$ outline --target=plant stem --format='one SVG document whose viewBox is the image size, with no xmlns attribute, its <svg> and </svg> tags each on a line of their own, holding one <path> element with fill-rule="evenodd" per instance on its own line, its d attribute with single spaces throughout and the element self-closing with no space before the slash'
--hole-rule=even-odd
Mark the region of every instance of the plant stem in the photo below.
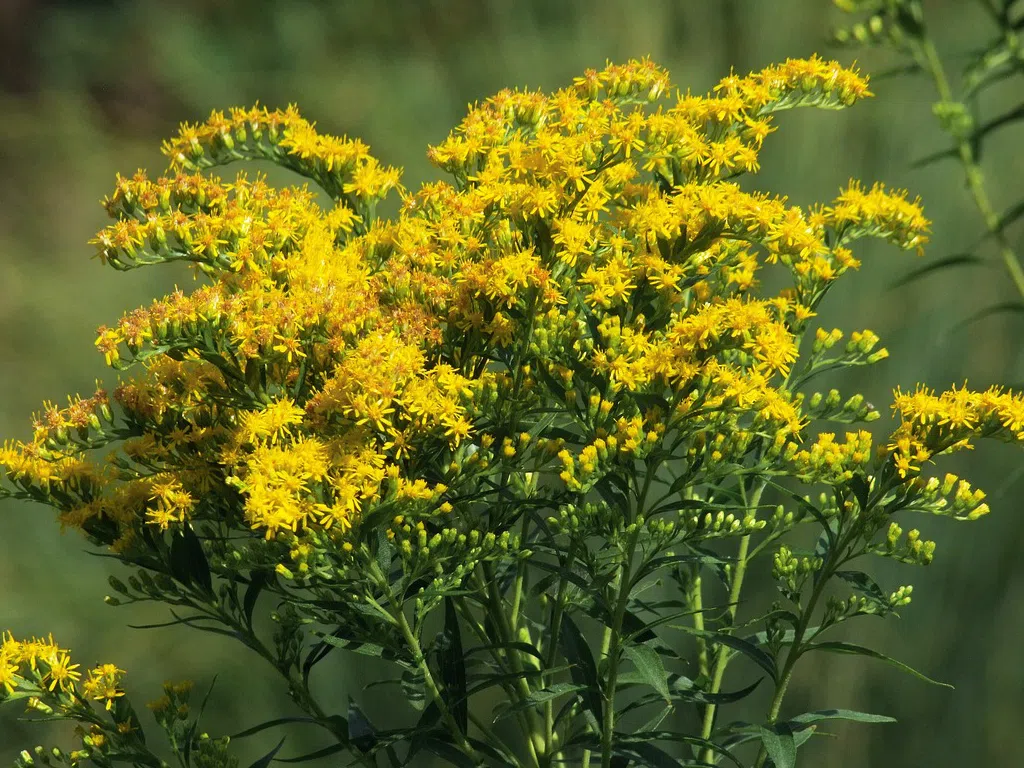
<svg viewBox="0 0 1024 768">
<path fill-rule="evenodd" d="M 964 169 L 968 188 L 989 232 L 996 240 L 1003 263 L 1019 295 L 1024 299 L 1024 273 L 1017 256 L 1006 237 L 1000 222 L 1000 218 L 993 208 L 984 185 L 983 175 L 970 142 L 966 137 L 953 135 L 961 163 Z M 926 68 L 933 80 L 940 100 L 949 103 L 954 102 L 954 97 L 944 68 L 935 46 L 930 37 L 924 36 L 917 46 Z"/>
<path fill-rule="evenodd" d="M 513 587 L 513 596 L 510 614 L 510 627 L 513 634 L 517 632 L 518 628 L 520 610 L 526 570 L 526 559 L 520 559 L 517 564 L 516 576 Z M 520 540 L 525 547 L 528 538 L 530 517 L 524 513 L 522 523 Z"/>
<path fill-rule="evenodd" d="M 509 616 L 504 609 L 504 602 L 498 590 L 496 576 L 489 563 L 483 562 L 480 567 L 483 572 L 483 584 L 480 584 L 478 575 L 478 588 L 487 595 L 491 616 L 505 644 L 514 642 Z M 529 730 L 527 741 L 535 763 L 539 766 L 546 747 L 543 734 L 543 725 L 538 722 L 536 712 L 529 707 L 525 712 Z M 519 693 L 520 701 L 526 700 L 532 692 L 528 682 L 522 675 L 525 670 L 522 660 L 518 652 L 507 649 L 505 654 L 514 672 L 520 675 L 516 681 L 515 686 Z"/>
<path fill-rule="evenodd" d="M 734 625 L 748 560 L 751 537 L 749 533 L 742 537 L 738 549 L 736 567 L 732 575 L 727 609 L 730 628 Z M 715 663 L 709 693 L 716 694 L 720 691 L 730 656 L 728 648 L 720 645 L 715 654 Z M 710 739 L 713 730 L 717 706 L 712 702 L 705 707 L 701 735 L 705 739 Z M 767 480 L 760 480 L 752 491 L 748 500 L 744 485 L 743 493 L 745 505 L 748 509 L 756 508 L 767 484 Z M 709 747 L 704 751 L 702 759 L 710 764 L 715 758 L 714 751 Z"/>
<path fill-rule="evenodd" d="M 455 603 L 456 607 L 463 619 L 476 635 L 481 642 L 489 647 L 489 654 L 494 661 L 504 672 L 509 669 L 503 657 L 497 648 L 495 648 L 485 629 L 472 613 L 464 597 L 458 597 Z M 509 681 L 503 681 L 499 684 L 511 702 L 521 700 L 519 693 Z M 531 728 L 524 713 L 520 710 L 515 716 L 521 731 L 525 735 L 530 734 Z M 535 765 L 537 764 L 537 755 L 532 741 L 527 737 L 526 743 Z"/>
<path fill-rule="evenodd" d="M 546 671 L 554 666 L 557 657 L 565 599 L 568 591 L 569 582 L 566 578 L 561 578 L 552 611 L 547 651 L 545 661 L 545 672 L 541 677 L 542 685 L 546 687 L 549 683 L 549 678 Z M 555 743 L 553 727 L 553 700 L 548 700 L 544 706 L 544 731 L 548 767 L 558 755 L 555 750 Z M 567 552 L 564 567 L 571 570 L 575 555 L 575 542 L 571 542 Z"/>
<path fill-rule="evenodd" d="M 860 526 L 855 524 L 833 544 L 818 574 L 807 605 L 802 611 L 778 684 L 768 712 L 767 723 L 772 725 L 777 719 L 796 664 L 805 650 L 801 647 L 816 605 L 833 574 L 845 561 L 841 553 L 860 532 Z M 754 768 L 762 768 L 767 758 L 767 750 L 762 742 Z"/>
<path fill-rule="evenodd" d="M 617 677 L 621 643 L 621 629 L 630 593 L 632 565 L 640 529 L 640 524 L 633 522 L 634 529 L 630 536 L 627 546 L 626 561 L 618 575 L 618 595 L 614 610 L 612 626 L 605 636 L 609 641 L 606 655 L 608 663 L 608 676 L 605 697 L 601 741 L 602 745 L 601 764 L 602 768 L 610 768 L 612 757 L 612 744 L 614 735 L 615 715 L 615 695 L 618 681 Z"/>
<path fill-rule="evenodd" d="M 392 600 L 393 615 L 410 650 L 413 654 L 415 662 L 424 677 L 424 682 L 432 700 L 437 703 L 441 717 L 459 749 L 471 759 L 482 765 L 484 761 L 476 750 L 468 741 L 465 734 L 453 716 L 438 687 L 427 662 L 415 633 L 412 629 L 401 606 Z"/>
</svg>

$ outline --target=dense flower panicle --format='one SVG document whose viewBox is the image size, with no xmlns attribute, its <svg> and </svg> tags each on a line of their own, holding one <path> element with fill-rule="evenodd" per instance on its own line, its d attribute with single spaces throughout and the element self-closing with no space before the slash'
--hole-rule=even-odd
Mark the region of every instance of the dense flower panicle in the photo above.
<svg viewBox="0 0 1024 768">
<path fill-rule="evenodd" d="M 361 524 L 402 513 L 417 519 L 450 514 L 464 526 L 497 526 L 484 502 L 502 482 L 534 492 L 579 494 L 661 450 L 709 471 L 742 464 L 761 450 L 808 482 L 848 482 L 854 474 L 877 470 L 867 433 L 824 434 L 802 448 L 808 423 L 826 413 L 860 420 L 873 410 L 860 404 L 808 409 L 796 386 L 818 366 L 871 363 L 885 357 L 871 331 L 857 332 L 839 352 L 840 332 L 817 331 L 810 363 L 798 359 L 801 341 L 830 283 L 859 264 L 849 248 L 856 238 L 873 235 L 916 250 L 927 240 L 928 221 L 905 193 L 851 183 L 832 204 L 804 209 L 777 197 L 742 190 L 734 178 L 754 172 L 777 111 L 799 106 L 841 108 L 871 94 L 857 71 L 814 57 L 724 79 L 705 97 L 673 91 L 666 72 L 647 59 L 589 71 L 555 94 L 507 90 L 472 107 L 450 136 L 427 153 L 452 178 L 407 192 L 361 141 L 322 134 L 296 110 L 236 109 L 187 126 L 163 146 L 172 166 L 164 176 L 119 177 L 104 205 L 114 221 L 94 240 L 101 260 L 119 270 L 176 260 L 190 262 L 204 282 L 189 293 L 180 289 L 99 329 L 96 345 L 111 367 L 136 370 L 112 392 L 124 419 L 115 421 L 105 391 L 60 409 L 45 403 L 30 443 L 4 443 L 0 463 L 17 492 L 55 504 L 63 522 L 126 554 L 151 536 L 205 523 L 236 525 L 269 548 L 282 537 L 314 537 L 350 552 L 376 534 Z M 881 457 L 907 478 L 932 457 L 984 435 L 1024 441 L 1024 410 L 1015 394 L 896 395 L 903 422 Z M 262 175 L 223 181 L 206 170 L 246 158 L 271 160 L 308 177 L 333 200 L 325 209 L 308 187 L 273 188 Z M 761 295 L 760 270 L 776 263 L 789 272 L 790 284 L 777 295 Z M 400 211 L 390 221 L 376 217 L 378 200 L 397 189 Z M 119 442 L 123 449 L 100 463 L 89 463 L 84 452 Z"/>
<path fill-rule="evenodd" d="M 531 636 L 537 597 L 558 630 L 580 608 L 609 628 L 598 674 L 605 763 L 614 753 L 616 665 L 626 659 L 648 677 L 622 638 L 659 609 L 634 596 L 674 574 L 704 628 L 699 574 L 712 566 L 737 590 L 748 559 L 801 522 L 822 524 L 814 554 L 774 547 L 772 575 L 791 607 L 764 615 L 763 647 L 792 661 L 820 631 L 851 616 L 891 613 L 911 600 L 909 586 L 885 594 L 863 574 L 844 572 L 857 595 L 827 598 L 821 625 L 808 629 L 819 589 L 851 559 L 870 553 L 917 565 L 931 563 L 936 545 L 890 519 L 910 509 L 971 521 L 988 513 L 984 492 L 951 474 L 931 478 L 925 470 L 936 458 L 988 437 L 1024 445 L 1024 396 L 1000 389 L 894 392 L 895 431 L 883 439 L 858 426 L 880 416 L 864 396 L 806 391 L 821 372 L 880 362 L 888 354 L 873 331 L 811 328 L 831 283 L 860 265 L 851 247 L 864 236 L 921 251 L 930 223 L 906 192 L 852 182 L 831 203 L 806 207 L 740 187 L 738 176 L 756 172 L 777 112 L 796 107 L 841 108 L 871 95 L 858 71 L 813 57 L 725 78 L 707 96 L 675 91 L 666 72 L 648 59 L 588 71 L 554 94 L 507 89 L 476 105 L 427 158 L 451 177 L 411 191 L 358 140 L 321 133 L 295 109 L 237 108 L 183 128 L 163 146 L 171 167 L 161 176 L 118 177 L 104 206 L 113 221 L 93 240 L 100 261 L 118 270 L 187 261 L 201 284 L 175 291 L 98 329 L 95 346 L 121 377 L 115 387 L 34 414 L 31 439 L 0 446 L 0 493 L 56 507 L 59 520 L 139 569 L 117 594 L 196 609 L 180 623 L 217 622 L 283 671 L 296 702 L 320 720 L 307 684 L 310 670 L 333 645 L 370 649 L 407 667 L 401 682 L 430 689 L 438 717 L 470 764 L 484 764 L 456 713 L 431 677 L 436 657 L 447 672 L 452 620 L 477 634 L 507 689 L 524 724 L 553 702 L 534 696 L 557 680 L 565 644 Z M 118 759 L 145 746 L 113 663 L 83 672 L 52 639 L 20 641 L 0 635 L 0 699 L 25 697 L 38 712 L 88 723 L 66 765 L 91 756 Z M 189 686 L 169 683 L 151 708 L 162 728 L 201 765 L 235 766 L 226 739 L 212 740 L 188 720 Z M 307 177 L 329 201 L 307 186 L 273 187 L 260 175 L 224 181 L 208 169 L 241 160 L 268 160 Z M 566 757 L 594 713 L 571 707 L 549 722 L 537 765 Z M 712 539 L 763 533 L 765 538 L 727 564 L 702 545 Z M 263 592 L 277 598 L 273 651 L 255 633 L 254 612 Z M 446 630 L 428 645 L 425 618 L 443 603 Z M 722 676 L 704 657 L 701 676 L 715 695 Z M 400 198 L 394 217 L 378 217 L 378 204 L 392 191 Z M 825 488 L 817 502 L 790 489 L 791 481 Z M 91 712 L 96 701 L 110 711 L 115 727 L 103 728 Z M 761 285 L 765 268 L 784 281 L 774 294 Z M 384 741 L 352 755 L 373 765 Z M 318 628 L 333 627 L 310 651 L 304 643 Z M 738 629 L 734 603 L 717 626 Z M 516 585 L 504 616 L 506 580 Z"/>
</svg>

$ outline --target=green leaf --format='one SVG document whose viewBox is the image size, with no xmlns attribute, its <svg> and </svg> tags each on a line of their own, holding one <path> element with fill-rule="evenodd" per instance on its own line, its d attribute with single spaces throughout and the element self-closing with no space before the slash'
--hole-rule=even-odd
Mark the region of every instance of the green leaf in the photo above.
<svg viewBox="0 0 1024 768">
<path fill-rule="evenodd" d="M 286 738 L 284 735 L 275 747 L 262 757 L 250 764 L 249 768 L 268 768 L 268 767 L 283 744 Z M 289 760 L 281 760 L 281 762 L 292 762 Z"/>
<path fill-rule="evenodd" d="M 384 527 L 378 529 L 376 559 L 378 566 L 383 574 L 387 575 L 389 572 L 395 548 L 387 538 Z"/>
<path fill-rule="evenodd" d="M 512 641 L 513 642 L 474 646 L 466 651 L 466 656 L 468 657 L 479 652 L 486 651 L 490 652 L 496 650 L 510 651 L 514 650 L 522 653 L 526 653 L 544 662 L 544 657 L 538 649 L 532 645 L 524 642 Z"/>
<path fill-rule="evenodd" d="M 170 551 L 170 564 L 171 575 L 178 581 L 187 586 L 195 586 L 208 595 L 213 596 L 212 582 L 209 565 L 201 544 L 190 525 L 185 525 L 180 533 L 173 536 Z"/>
<path fill-rule="evenodd" d="M 589 645 L 570 615 L 567 613 L 562 616 L 562 627 L 559 640 L 562 653 L 568 663 L 572 665 L 570 675 L 573 682 L 583 687 L 581 693 L 584 706 L 589 716 L 593 718 L 592 727 L 597 728 L 603 721 L 603 705 L 601 692 L 602 688 L 597 672 L 597 668 Z"/>
<path fill-rule="evenodd" d="M 465 659 L 457 613 L 452 598 L 444 598 L 445 620 L 442 636 L 443 640 L 439 645 L 438 651 L 441 676 L 444 686 L 443 695 L 446 703 L 462 733 L 468 733 L 468 703 L 466 679 Z"/>
<path fill-rule="evenodd" d="M 451 743 L 440 738 L 438 733 L 417 738 L 417 743 L 420 748 L 432 753 L 446 761 L 457 768 L 479 768 L 479 764 L 473 760 Z"/>
<path fill-rule="evenodd" d="M 671 695 L 668 686 L 666 670 L 659 654 L 651 647 L 644 645 L 633 645 L 624 648 L 624 654 L 633 664 L 644 680 L 656 690 L 666 702 L 670 701 Z"/>
<path fill-rule="evenodd" d="M 776 663 L 772 656 L 747 639 L 734 636 L 726 633 L 690 628 L 680 624 L 678 628 L 692 634 L 706 638 L 737 651 L 746 656 L 767 672 L 770 677 L 774 682 L 778 683 L 778 672 Z"/>
<path fill-rule="evenodd" d="M 918 159 L 911 162 L 909 167 L 916 170 L 944 159 L 950 159 L 958 157 L 959 151 L 957 147 L 952 147 L 947 149 L 939 151 Z"/>
<path fill-rule="evenodd" d="M 511 705 L 507 702 L 501 702 L 495 710 L 495 714 L 492 722 L 496 723 L 521 711 L 532 708 L 565 695 L 585 690 L 586 686 L 572 683 L 556 683 L 546 688 L 534 691 L 526 698 Z"/>
<path fill-rule="evenodd" d="M 632 734 L 617 734 L 612 749 L 618 754 L 624 754 L 635 760 L 639 759 L 643 765 L 664 765 L 652 761 L 661 758 L 646 750 L 645 746 L 655 741 L 669 741 L 693 745 L 703 749 L 709 749 L 724 757 L 738 768 L 744 767 L 729 750 L 709 740 L 672 731 L 639 731 Z M 600 747 L 596 737 L 591 734 L 584 734 L 578 739 L 573 740 L 588 748 Z M 678 759 L 673 759 L 672 768 L 677 768 L 680 764 Z"/>
<path fill-rule="evenodd" d="M 376 730 L 356 703 L 349 696 L 349 703 L 347 717 L 347 728 L 349 741 L 361 752 L 368 752 L 377 744 Z"/>
<path fill-rule="evenodd" d="M 626 766 L 631 761 L 637 764 L 651 768 L 676 768 L 680 765 L 679 761 L 660 748 L 649 742 L 615 747 L 616 755 L 626 759 L 621 765 Z"/>
<path fill-rule="evenodd" d="M 250 581 L 245 593 L 243 600 L 243 615 L 247 624 L 251 629 L 252 623 L 252 617 L 256 603 L 260 594 L 263 590 L 271 581 L 273 572 L 267 569 L 253 569 L 250 574 Z"/>
<path fill-rule="evenodd" d="M 232 740 L 240 739 L 279 725 L 294 723 L 305 723 L 314 724 L 318 723 L 317 719 L 309 716 L 289 716 L 272 719 L 229 736 Z"/>
<path fill-rule="evenodd" d="M 917 671 L 911 667 L 878 651 L 859 645 L 838 641 L 811 643 L 805 647 L 807 651 L 818 650 L 835 653 L 865 656 L 883 661 L 923 681 L 940 686 L 953 689 L 953 685 L 934 680 Z"/>
<path fill-rule="evenodd" d="M 1024 216 L 1024 200 L 1022 200 L 1004 213 L 999 219 L 998 228 L 1001 231 L 1012 224 L 1018 219 Z"/>
<path fill-rule="evenodd" d="M 673 685 L 673 699 L 706 704 L 724 704 L 736 702 L 750 695 L 760 684 L 764 678 L 757 679 L 754 683 L 740 690 L 729 692 L 710 693 L 695 687 L 683 688 Z"/>
<path fill-rule="evenodd" d="M 833 575 L 852 585 L 856 591 L 870 598 L 883 604 L 888 604 L 888 598 L 878 584 L 866 573 L 859 571 L 847 571 L 836 571 Z"/>
<path fill-rule="evenodd" d="M 287 763 L 291 763 L 306 762 L 328 756 L 351 748 L 348 744 L 338 743 L 326 747 L 297 757 L 289 758 L 276 758 L 276 762 Z M 258 768 L 265 768 L 270 763 L 269 762 Z M 256 768 L 256 763 L 249 767 Z M 267 757 L 273 758 L 272 754 Z"/>
<path fill-rule="evenodd" d="M 867 723 L 890 723 L 897 722 L 895 718 L 883 715 L 879 715 L 844 709 L 829 709 L 805 713 L 791 718 L 787 722 L 796 730 L 807 727 L 813 723 L 824 720 L 839 719 Z"/>
<path fill-rule="evenodd" d="M 401 681 L 401 688 L 409 703 L 416 709 L 423 709 L 426 702 L 426 692 L 425 679 L 422 671 L 415 667 L 408 667 L 403 670 Z"/>
<path fill-rule="evenodd" d="M 1024 302 L 1018 301 L 1009 301 L 996 304 L 978 311 L 974 313 L 967 318 L 957 323 L 951 330 L 959 330 L 980 320 L 992 315 L 1010 313 L 1019 314 L 1024 312 Z"/>
<path fill-rule="evenodd" d="M 776 724 L 772 729 L 764 728 L 760 729 L 761 740 L 768 754 L 776 768 L 794 768 L 796 763 L 797 747 L 792 730 L 784 724 Z"/>
</svg>

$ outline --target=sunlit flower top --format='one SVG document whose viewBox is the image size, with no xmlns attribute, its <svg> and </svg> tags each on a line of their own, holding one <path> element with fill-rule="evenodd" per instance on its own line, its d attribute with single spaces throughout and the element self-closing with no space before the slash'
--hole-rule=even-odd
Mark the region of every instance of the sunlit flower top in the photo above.
<svg viewBox="0 0 1024 768">
<path fill-rule="evenodd" d="M 137 370 L 112 392 L 123 417 L 115 418 L 106 392 L 42 411 L 31 441 L 5 443 L 0 460 L 18 493 L 56 505 L 63 521 L 124 553 L 144 548 L 163 532 L 202 521 L 253 532 L 258 540 L 315 533 L 343 549 L 400 519 L 416 537 L 415 522 L 440 514 L 485 531 L 499 531 L 483 501 L 512 487 L 582 495 L 616 466 L 662 451 L 711 472 L 759 448 L 807 482 L 841 480 L 879 460 L 910 480 L 930 457 L 986 434 L 1017 441 L 1024 437 L 1024 402 L 1008 392 L 896 395 L 903 422 L 888 444 L 876 447 L 869 432 L 806 437 L 809 421 L 825 412 L 796 391 L 805 375 L 826 365 L 843 333 L 817 330 L 808 365 L 798 366 L 800 343 L 829 284 L 858 264 L 849 247 L 860 236 L 876 236 L 916 252 L 927 242 L 928 222 L 905 193 L 851 182 L 832 203 L 805 208 L 739 186 L 737 177 L 758 170 L 758 155 L 779 111 L 800 106 L 840 108 L 871 94 L 857 71 L 813 57 L 722 80 L 706 97 L 674 90 L 665 71 L 646 59 L 589 71 L 555 94 L 506 90 L 478 105 L 428 157 L 450 177 L 411 191 L 359 141 L 322 134 L 296 110 L 236 109 L 183 129 L 163 147 L 171 165 L 165 176 L 120 178 L 104 206 L 115 221 L 94 239 L 100 260 L 120 270 L 173 261 L 190 262 L 204 283 L 191 293 L 179 290 L 100 329 L 96 344 L 111 367 Z M 332 199 L 325 209 L 308 187 L 272 188 L 262 176 L 219 179 L 206 169 L 253 159 L 273 161 L 311 180 Z M 851 334 L 841 360 L 862 365 L 885 357 L 874 333 Z M 760 292 L 760 271 L 771 264 L 789 272 L 789 286 L 773 296 Z M 877 416 L 860 398 L 844 406 L 851 420 Z M 116 440 L 122 449 L 100 460 L 86 454 Z M 976 514 L 980 497 L 963 508 Z"/>
</svg>

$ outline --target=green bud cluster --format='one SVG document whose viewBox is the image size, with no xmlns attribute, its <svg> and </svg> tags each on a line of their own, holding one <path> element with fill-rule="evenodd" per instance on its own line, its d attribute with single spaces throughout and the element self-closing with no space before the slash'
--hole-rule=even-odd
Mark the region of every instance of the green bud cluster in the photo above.
<svg viewBox="0 0 1024 768">
<path fill-rule="evenodd" d="M 704 465 L 710 473 L 722 469 L 728 464 L 738 461 L 747 454 L 755 436 L 753 432 L 746 430 L 733 428 L 726 434 L 720 433 L 700 433 L 695 436 L 690 455 L 692 459 L 703 452 Z"/>
<path fill-rule="evenodd" d="M 680 513 L 680 523 L 688 532 L 699 533 L 702 538 L 723 537 L 733 535 L 744 535 L 764 529 L 768 524 L 766 520 L 758 520 L 755 515 L 746 515 L 742 518 L 730 513 L 720 510 L 715 514 L 709 512 L 693 514 Z"/>
<path fill-rule="evenodd" d="M 190 713 L 189 701 L 192 689 L 192 681 L 183 681 L 176 683 L 168 681 L 163 684 L 164 695 L 160 698 L 147 705 L 162 728 L 172 736 L 181 737 L 187 728 L 184 724 L 188 720 Z"/>
<path fill-rule="evenodd" d="M 315 619 L 302 617 L 291 603 L 283 603 L 279 611 L 271 613 L 271 620 L 277 624 L 273 635 L 276 657 L 280 668 L 286 669 L 300 657 L 304 640 L 303 625 L 312 623 Z"/>
<path fill-rule="evenodd" d="M 77 750 L 70 753 L 65 752 L 58 747 L 54 747 L 49 750 L 38 744 L 32 751 L 22 750 L 14 762 L 15 768 L 32 768 L 36 766 L 73 766 L 78 764 L 79 760 L 88 759 L 93 753 L 89 750 Z"/>
<path fill-rule="evenodd" d="M 948 472 L 941 481 L 936 476 L 927 479 L 915 478 L 913 487 L 919 495 L 922 507 L 926 511 L 960 520 L 976 520 L 989 512 L 989 506 L 983 501 L 986 497 L 985 492 L 979 489 L 973 489 L 969 483 Z"/>
<path fill-rule="evenodd" d="M 228 751 L 230 737 L 226 736 L 216 739 L 211 738 L 208 733 L 204 733 L 193 743 L 192 754 L 193 764 L 198 768 L 237 768 L 239 761 L 238 757 L 230 755 Z"/>
<path fill-rule="evenodd" d="M 772 575 L 780 584 L 779 589 L 787 598 L 796 601 L 806 582 L 807 578 L 820 570 L 824 562 L 822 558 L 817 556 L 803 557 L 797 557 L 787 546 L 782 545 L 773 556 Z"/>
<path fill-rule="evenodd" d="M 434 574 L 436 578 L 455 584 L 461 583 L 461 579 L 472 571 L 479 562 L 514 557 L 529 557 L 530 551 L 520 549 L 520 539 L 507 530 L 498 534 L 474 529 L 464 533 L 451 527 L 430 533 L 422 522 L 413 525 L 400 521 L 392 530 L 394 534 L 393 541 L 406 573 L 410 577 L 422 574 Z"/>
<path fill-rule="evenodd" d="M 555 360 L 567 358 L 575 345 L 579 343 L 581 327 L 578 323 L 575 310 L 562 313 L 546 313 L 540 316 L 534 328 L 528 349 L 531 356 L 536 359 L 550 374 L 554 375 Z M 585 323 L 581 328 L 586 329 Z"/>
<path fill-rule="evenodd" d="M 793 526 L 798 520 L 793 511 L 786 511 L 785 506 L 779 503 L 775 508 L 770 519 L 766 521 L 773 531 L 787 530 Z"/>
<path fill-rule="evenodd" d="M 891 522 L 883 544 L 870 550 L 875 553 L 907 564 L 926 565 L 931 564 L 934 554 L 936 545 L 934 541 L 920 539 L 920 532 L 916 529 L 909 530 L 905 536 L 902 528 L 895 522 Z"/>
<path fill-rule="evenodd" d="M 880 414 L 870 402 L 866 401 L 863 395 L 858 393 L 850 397 L 844 402 L 838 390 L 833 388 L 826 393 L 815 392 L 808 399 L 804 393 L 798 393 L 795 398 L 798 405 L 805 405 L 803 413 L 812 418 L 826 420 L 838 423 L 870 422 L 880 418 Z"/>
<path fill-rule="evenodd" d="M 880 45 L 889 42 L 896 48 L 905 48 L 907 44 L 907 36 L 903 27 L 897 23 L 892 23 L 881 15 L 873 14 L 865 22 L 858 22 L 848 27 L 841 27 L 834 30 L 832 34 L 833 42 L 840 45 Z"/>
<path fill-rule="evenodd" d="M 604 501 L 579 504 L 563 504 L 558 509 L 558 516 L 547 517 L 546 523 L 553 534 L 565 534 L 575 538 L 583 538 L 594 535 L 604 536 L 610 538 L 616 537 L 622 533 L 625 523 L 625 517 L 621 510 L 614 509 Z"/>
<path fill-rule="evenodd" d="M 883 600 L 866 594 L 852 595 L 845 599 L 830 597 L 827 600 L 821 623 L 822 629 L 832 626 L 855 616 L 868 615 L 884 616 L 894 612 L 897 608 L 910 604 L 913 590 L 911 584 L 900 587 Z"/>
</svg>

